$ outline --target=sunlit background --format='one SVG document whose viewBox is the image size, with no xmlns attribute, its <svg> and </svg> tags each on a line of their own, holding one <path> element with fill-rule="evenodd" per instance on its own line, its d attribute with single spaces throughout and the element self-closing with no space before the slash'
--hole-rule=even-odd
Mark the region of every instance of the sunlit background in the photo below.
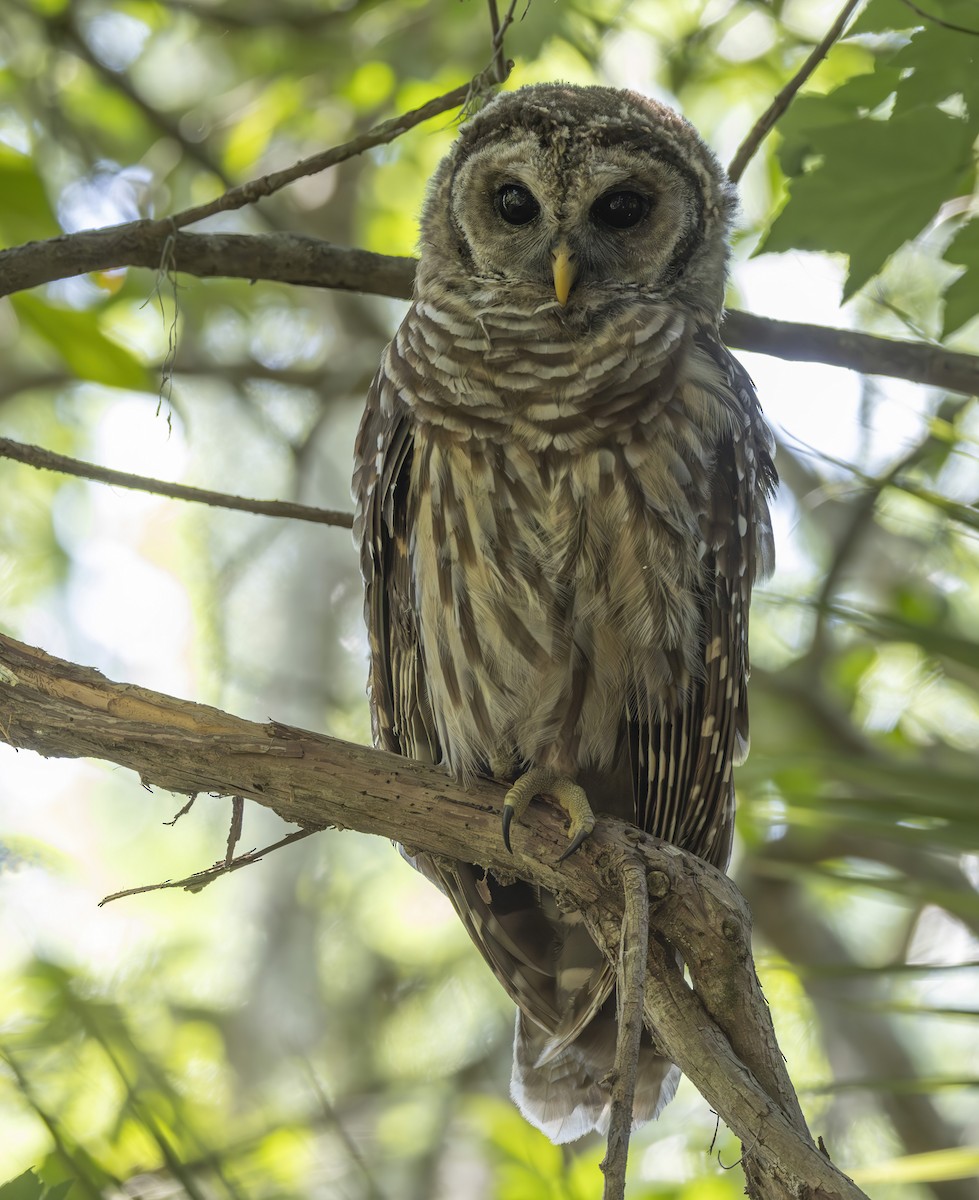
<svg viewBox="0 0 979 1200">
<path fill-rule="evenodd" d="M 189 875 L 223 857 L 232 802 L 204 795 L 172 826 L 185 798 L 145 789 L 130 771 L 95 762 L 48 761 L 0 744 L 0 1182 L 35 1166 L 48 1180 L 75 1179 L 71 1196 L 587 1199 L 599 1194 L 598 1141 L 564 1155 L 527 1127 L 506 1099 L 513 1011 L 443 899 L 384 842 L 347 832 L 312 837 L 195 894 L 164 890 L 97 906 L 109 892 Z M 879 1200 L 968 1200 L 979 1172 L 979 905 L 976 900 L 978 692 L 977 409 L 961 397 L 883 378 L 742 353 L 779 439 L 778 571 L 753 608 L 753 754 L 741 774 L 736 876 L 755 909 L 757 964 L 809 1122 L 842 1167 Z M 5 244 L 177 210 L 348 137 L 467 79 L 489 60 L 486 9 L 474 0 L 345 4 L 10 0 L 0 9 L 0 240 Z M 348 509 L 353 439 L 367 383 L 405 305 L 373 297 L 128 270 L 69 280 L 0 302 L 0 434 L 125 471 L 243 495 Z M 360 581 L 348 531 L 210 509 L 0 462 L 0 618 L 4 632 L 110 676 L 233 711 L 369 743 Z M 534 3 L 508 37 L 514 85 L 557 78 L 631 86 L 682 107 L 725 161 L 835 15 L 836 3 L 680 2 Z M 949 229 L 943 217 L 842 308 L 845 257 L 801 252 L 752 256 L 785 196 L 772 138 L 747 170 L 729 302 L 758 314 L 928 340 L 940 336 Z M 294 230 L 391 254 L 412 254 L 424 185 L 457 128 L 448 117 L 200 230 Z M 686 1080 L 663 1118 L 636 1136 L 630 1196 L 734 1200 L 744 1189 L 737 1144 Z M 808 87 L 821 93 L 872 67 L 872 42 L 838 45 Z M 248 805 L 240 848 L 263 847 L 287 831 L 269 812 Z M 979 323 L 970 321 L 947 344 L 979 352 Z"/>
</svg>

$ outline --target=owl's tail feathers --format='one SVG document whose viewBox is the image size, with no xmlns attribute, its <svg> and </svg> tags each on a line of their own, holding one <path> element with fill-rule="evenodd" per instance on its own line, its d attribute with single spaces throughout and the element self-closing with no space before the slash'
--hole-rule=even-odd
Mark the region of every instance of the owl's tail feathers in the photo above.
<svg viewBox="0 0 979 1200">
<path fill-rule="evenodd" d="M 613 1064 L 617 1026 L 611 1013 L 600 1012 L 573 1042 L 549 1053 L 550 1036 L 518 1010 L 515 1035 L 511 1095 L 524 1117 L 556 1144 L 573 1141 L 594 1130 L 603 1135 L 608 1131 L 611 1102 L 610 1085 L 604 1082 Z M 674 1095 L 680 1078 L 679 1068 L 655 1052 L 645 1039 L 641 1045 L 633 1113 L 633 1129 L 657 1116 Z"/>
</svg>

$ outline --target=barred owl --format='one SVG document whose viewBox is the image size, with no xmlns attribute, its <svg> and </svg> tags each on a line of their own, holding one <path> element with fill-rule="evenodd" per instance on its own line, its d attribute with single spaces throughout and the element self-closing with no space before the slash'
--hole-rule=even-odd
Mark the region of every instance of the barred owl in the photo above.
<svg viewBox="0 0 979 1200">
<path fill-rule="evenodd" d="M 505 840 L 534 795 L 549 797 L 568 811 L 572 849 L 591 831 L 595 813 L 614 814 L 725 869 L 731 850 L 734 804 L 732 769 L 747 750 L 748 609 L 753 582 L 771 569 L 773 554 L 767 498 L 774 485 L 773 446 L 750 381 L 719 340 L 733 190 L 713 154 L 679 114 L 634 92 L 553 84 L 501 94 L 468 122 L 432 180 L 422 218 L 421 252 L 413 300 L 372 384 L 357 442 L 354 484 L 371 656 L 369 691 L 377 746 L 446 768 L 462 781 L 482 773 L 510 784 L 502 812 Z M 608 1128 L 608 1075 L 615 1044 L 615 974 L 575 914 L 560 910 L 553 895 L 522 882 L 503 882 L 462 861 L 447 865 L 420 854 L 413 863 L 446 892 L 481 954 L 518 1007 L 511 1092 L 527 1119 L 558 1143 Z M 644 1036 L 633 1121 L 654 1117 L 674 1093 L 679 1073 Z"/>
</svg>

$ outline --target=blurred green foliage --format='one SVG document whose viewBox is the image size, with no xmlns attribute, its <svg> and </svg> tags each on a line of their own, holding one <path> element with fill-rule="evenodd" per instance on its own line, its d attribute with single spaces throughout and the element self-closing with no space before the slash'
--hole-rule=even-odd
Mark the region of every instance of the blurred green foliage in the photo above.
<svg viewBox="0 0 979 1200">
<path fill-rule="evenodd" d="M 127 772 L 0 751 L 0 1173 L 2 1198 L 207 1196 L 584 1200 L 599 1194 L 598 1143 L 559 1151 L 526 1125 L 506 1099 L 512 1011 L 444 901 L 385 844 L 345 832 L 306 840 L 193 896 L 163 891 L 96 909 L 106 892 L 186 874 L 224 855 L 228 802 L 203 798 L 171 829 L 178 799 L 144 792 Z M 753 753 L 739 775 L 739 840 L 735 872 L 755 911 L 757 964 L 807 1116 L 837 1160 L 881 1200 L 966 1200 L 975 1193 L 978 1137 L 979 717 L 977 413 L 974 399 L 753 357 L 749 364 L 780 437 L 779 572 L 754 607 Z M 475 0 L 7 0 L 0 7 L 0 240 L 4 245 L 180 209 L 347 138 L 470 77 L 490 59 L 487 8 Z M 403 306 L 385 300 L 271 285 L 110 270 L 0 301 L 0 433 L 109 465 L 231 492 L 346 507 L 353 435 L 366 387 Z M 348 535 L 124 493 L 0 460 L 0 616 L 6 630 L 121 679 L 368 742 L 360 584 Z M 979 351 L 979 266 L 973 148 L 979 127 L 978 40 L 975 0 L 870 0 L 749 166 L 736 242 L 732 303 Z M 515 84 L 557 78 L 635 86 L 676 102 L 726 159 L 836 15 L 823 0 L 534 0 L 507 36 Z M 425 182 L 457 130 L 450 116 L 203 228 L 300 231 L 393 254 L 412 253 Z M 744 1189 L 737 1144 L 686 1082 L 672 1106 L 633 1142 L 630 1194 L 640 1200 L 733 1200 Z M 261 846 L 281 835 L 272 816 L 248 810 L 242 847 Z"/>
<path fill-rule="evenodd" d="M 826 94 L 801 97 L 780 124 L 780 162 L 789 180 L 789 201 L 764 238 L 763 250 L 782 251 L 794 248 L 845 252 L 850 262 L 843 298 L 849 298 L 879 272 L 892 253 L 942 215 L 942 206 L 959 201 L 958 217 L 967 211 L 975 180 L 974 145 L 979 134 L 979 10 L 971 0 L 941 0 L 929 9 L 930 21 L 900 0 L 871 0 L 850 30 L 850 37 L 873 36 L 877 47 L 871 71 L 854 76 Z M 958 280 L 954 307 L 946 310 L 945 333 L 953 332 L 979 309 L 979 272 L 969 269 L 968 259 L 951 258 L 968 268 Z M 967 222 L 958 235 L 971 231 Z"/>
<path fill-rule="evenodd" d="M 31 1169 L 0 1187 L 0 1200 L 64 1200 L 72 1189 L 72 1183 L 69 1179 L 51 1188 L 46 1187 Z"/>
</svg>

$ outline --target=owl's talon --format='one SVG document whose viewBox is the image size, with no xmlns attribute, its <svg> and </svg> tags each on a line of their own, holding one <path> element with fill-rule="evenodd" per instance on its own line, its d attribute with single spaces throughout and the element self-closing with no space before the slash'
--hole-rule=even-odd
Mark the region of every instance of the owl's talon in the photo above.
<svg viewBox="0 0 979 1200">
<path fill-rule="evenodd" d="M 505 800 L 502 812 L 502 834 L 505 847 L 512 854 L 512 848 L 510 840 L 510 827 L 512 822 L 514 811 L 514 806 Z"/>
<path fill-rule="evenodd" d="M 591 834 L 594 823 L 592 820 L 591 825 L 583 826 L 575 833 L 569 846 L 558 858 L 558 864 L 562 863 L 578 850 Z"/>
<path fill-rule="evenodd" d="M 584 790 L 570 778 L 558 775 L 548 768 L 537 767 L 531 769 L 517 779 L 505 796 L 503 812 L 503 837 L 506 848 L 512 852 L 510 842 L 510 831 L 513 820 L 521 818 L 533 797 L 543 795 L 553 798 L 570 817 L 569 836 L 571 843 L 557 862 L 562 862 L 577 850 L 589 836 L 594 828 L 595 818 Z"/>
<path fill-rule="evenodd" d="M 514 819 L 519 821 L 525 812 L 533 796 L 537 794 L 535 787 L 536 776 L 534 770 L 520 777 L 507 792 L 504 799 L 502 818 L 502 827 L 504 846 L 512 854 L 510 835 L 511 826 Z M 524 781 L 529 781 L 529 785 Z"/>
</svg>

